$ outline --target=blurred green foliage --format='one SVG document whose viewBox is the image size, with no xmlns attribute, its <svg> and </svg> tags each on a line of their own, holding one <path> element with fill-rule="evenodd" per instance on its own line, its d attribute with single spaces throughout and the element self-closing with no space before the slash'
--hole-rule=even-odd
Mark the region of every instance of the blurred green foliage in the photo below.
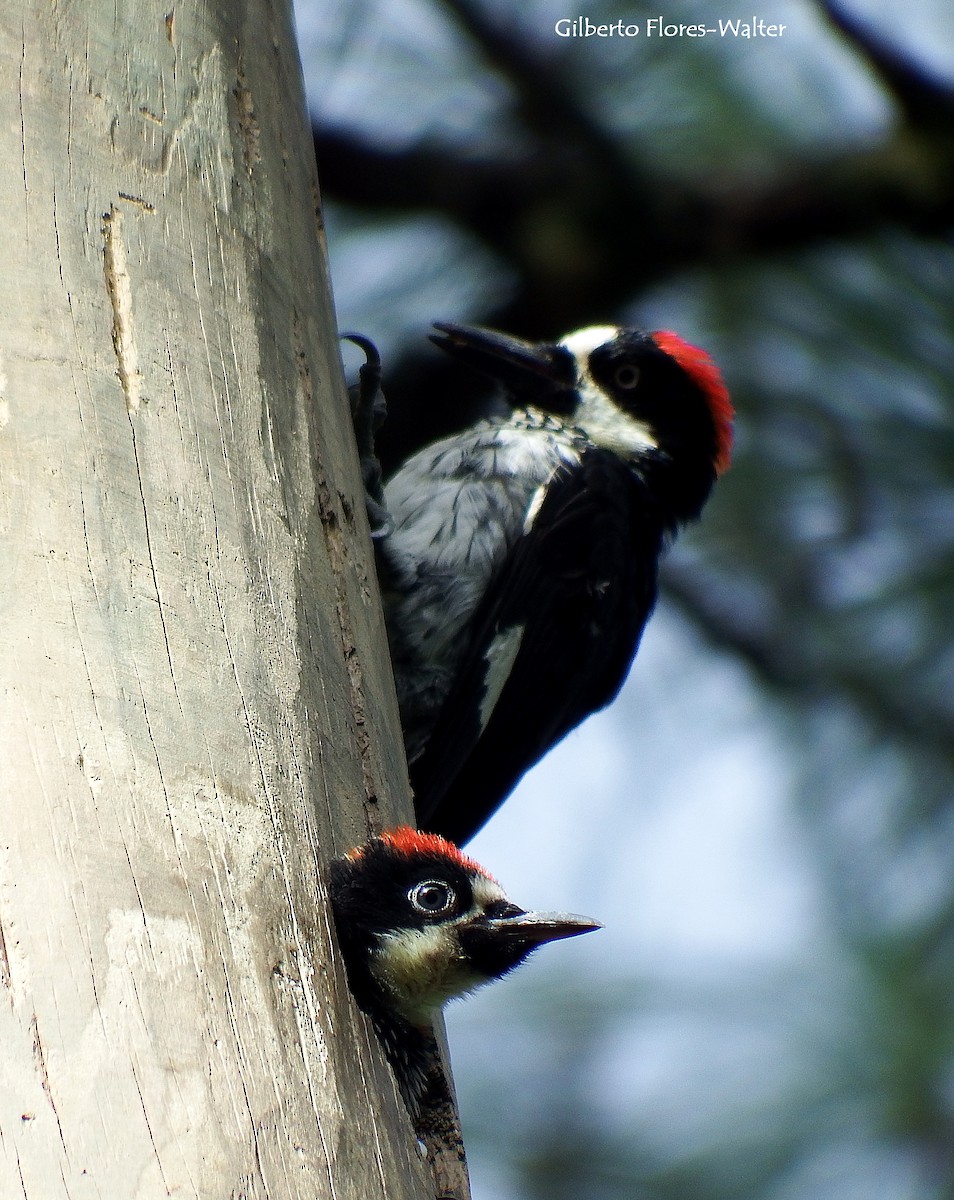
<svg viewBox="0 0 954 1200">
<path fill-rule="evenodd" d="M 789 28 L 778 41 L 556 39 L 553 21 L 582 14 L 554 4 L 421 0 L 347 4 L 331 14 L 301 0 L 299 12 L 340 311 L 379 340 L 392 362 L 396 399 L 442 385 L 412 349 L 432 317 L 475 319 L 534 336 L 609 318 L 675 328 L 714 352 L 739 409 L 736 457 L 702 523 L 665 564 L 666 598 L 696 649 L 740 663 L 787 755 L 783 774 L 815 903 L 809 939 L 772 963 L 759 961 L 671 977 L 616 960 L 567 978 L 569 958 L 512 986 L 492 1057 L 462 1082 L 468 1139 L 487 1197 L 529 1200 L 935 1200 L 954 1196 L 954 251 L 954 25 L 942 0 L 851 12 L 792 0 L 756 12 Z M 686 22 L 744 15 L 719 0 L 672 0 L 663 15 Z M 593 21 L 643 20 L 660 6 L 579 5 Z"/>
</svg>

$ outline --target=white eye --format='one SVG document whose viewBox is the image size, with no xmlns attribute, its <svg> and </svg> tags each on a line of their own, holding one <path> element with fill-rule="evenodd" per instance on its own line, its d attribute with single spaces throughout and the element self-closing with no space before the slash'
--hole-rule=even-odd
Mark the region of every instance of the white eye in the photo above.
<svg viewBox="0 0 954 1200">
<path fill-rule="evenodd" d="M 415 885 L 408 893 L 408 897 L 413 907 L 422 913 L 429 915 L 438 915 L 451 911 L 456 901 L 456 896 L 452 888 L 445 882 L 438 880 L 425 880 Z"/>
<path fill-rule="evenodd" d="M 638 367 L 628 364 L 620 366 L 615 370 L 613 378 L 616 385 L 624 390 L 632 390 L 639 384 L 640 378 L 640 371 Z"/>
</svg>

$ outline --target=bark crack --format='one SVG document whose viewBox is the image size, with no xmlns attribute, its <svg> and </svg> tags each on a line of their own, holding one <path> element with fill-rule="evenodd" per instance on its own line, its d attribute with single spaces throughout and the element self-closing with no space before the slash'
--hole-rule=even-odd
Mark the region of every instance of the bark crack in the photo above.
<svg viewBox="0 0 954 1200">
<path fill-rule="evenodd" d="M 135 1063 L 131 1061 L 131 1070 L 141 1107 L 148 1137 L 154 1153 L 155 1159 L 162 1185 L 168 1195 L 172 1195 L 165 1173 L 158 1145 L 154 1135 L 147 1108 L 146 1099 Z"/>
<path fill-rule="evenodd" d="M 24 103 L 24 73 L 27 45 L 25 30 L 21 29 L 22 37 L 21 51 L 18 76 L 18 99 L 20 131 L 21 169 L 25 197 L 29 195 L 29 189 L 27 166 Z M 27 227 L 27 233 L 29 233 L 29 204 L 26 209 Z"/>
<path fill-rule="evenodd" d="M 69 1155 L 62 1126 L 57 1108 L 52 1093 L 51 1085 L 44 1051 L 40 1035 L 37 1016 L 34 1012 L 30 1023 L 34 1059 L 42 1090 L 48 1102 L 56 1123 L 59 1136 L 67 1161 L 69 1161 Z"/>
<path fill-rule="evenodd" d="M 151 576 L 156 595 L 159 618 L 173 691 L 175 695 L 180 714 L 184 716 L 184 712 L 181 699 L 179 695 L 176 675 L 172 657 L 170 640 L 165 618 L 165 613 L 153 548 L 148 513 L 148 505 L 146 499 L 136 437 L 136 430 L 130 411 L 130 421 L 133 452 L 140 498 L 142 507 L 147 557 Z"/>
<path fill-rule="evenodd" d="M 132 291 L 122 230 L 122 212 L 112 204 L 109 211 L 103 217 L 104 259 L 105 282 L 113 313 L 112 341 L 118 365 L 118 373 L 128 414 L 138 412 L 141 398 L 142 377 L 139 367 L 132 308 Z"/>
<path fill-rule="evenodd" d="M 12 971 L 2 922 L 0 922 L 0 987 L 12 993 L 13 988 Z"/>
<path fill-rule="evenodd" d="M 10 417 L 10 413 L 9 402 L 6 394 L 7 386 L 7 379 L 3 367 L 2 355 L 0 358 L 0 430 L 8 424 Z"/>
</svg>

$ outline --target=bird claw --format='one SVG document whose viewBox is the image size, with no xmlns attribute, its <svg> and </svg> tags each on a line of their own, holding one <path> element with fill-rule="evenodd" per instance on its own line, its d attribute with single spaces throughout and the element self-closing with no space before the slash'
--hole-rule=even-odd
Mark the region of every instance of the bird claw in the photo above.
<svg viewBox="0 0 954 1200">
<path fill-rule="evenodd" d="M 360 334 L 349 332 L 340 335 L 342 340 L 351 341 L 364 352 L 366 360 L 359 370 L 359 381 L 348 389 L 365 495 L 366 507 L 372 538 L 376 540 L 386 537 L 393 530 L 393 522 L 384 501 L 381 465 L 375 453 L 375 433 L 385 421 L 387 414 L 386 400 L 381 387 L 382 370 L 380 354 L 372 340 Z"/>
</svg>

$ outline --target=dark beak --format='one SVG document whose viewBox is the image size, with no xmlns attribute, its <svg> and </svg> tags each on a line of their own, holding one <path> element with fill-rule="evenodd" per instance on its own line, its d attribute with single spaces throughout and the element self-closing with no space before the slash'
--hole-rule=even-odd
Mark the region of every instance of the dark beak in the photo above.
<svg viewBox="0 0 954 1200">
<path fill-rule="evenodd" d="M 522 946 L 535 946 L 551 941 L 574 937 L 601 928 L 601 923 L 588 917 L 567 913 L 518 912 L 512 915 L 487 919 L 484 924 L 498 939 Z"/>
<path fill-rule="evenodd" d="M 572 406 L 573 392 L 576 382 L 574 361 L 569 352 L 554 344 L 532 343 L 489 329 L 446 323 L 434 323 L 441 335 L 431 335 L 431 341 L 448 353 L 496 380 L 519 402 L 533 404 L 550 411 L 568 411 Z"/>
</svg>

